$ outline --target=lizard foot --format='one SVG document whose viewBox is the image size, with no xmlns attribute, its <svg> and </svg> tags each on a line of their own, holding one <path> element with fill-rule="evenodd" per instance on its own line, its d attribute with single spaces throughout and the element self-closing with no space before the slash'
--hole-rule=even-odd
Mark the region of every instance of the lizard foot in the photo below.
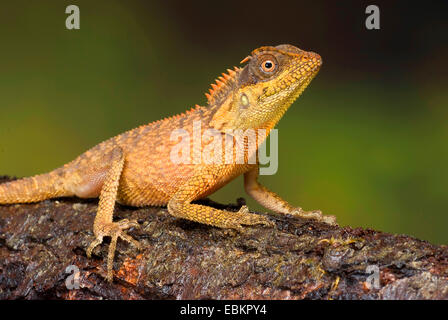
<svg viewBox="0 0 448 320">
<path fill-rule="evenodd" d="M 320 222 L 323 222 L 332 225 L 336 225 L 336 217 L 332 215 L 323 215 L 321 211 L 320 210 L 306 211 L 299 207 L 288 213 L 294 217 L 298 217 L 308 219 L 314 219 Z"/>
<path fill-rule="evenodd" d="M 96 239 L 92 241 L 87 250 L 87 255 L 90 259 L 93 249 L 97 246 L 103 242 L 103 237 L 107 236 L 111 237 L 111 240 L 108 252 L 107 261 L 107 279 L 110 283 L 113 279 L 113 263 L 116 247 L 117 240 L 120 238 L 132 244 L 140 250 L 140 246 L 138 242 L 130 236 L 124 232 L 124 230 L 133 227 L 137 227 L 140 225 L 135 221 L 131 221 L 127 219 L 124 219 L 117 222 L 105 223 L 100 225 L 95 231 Z"/>
<path fill-rule="evenodd" d="M 245 205 L 243 205 L 238 212 L 233 214 L 235 223 L 238 225 L 233 228 L 241 230 L 241 225 L 256 225 L 260 224 L 266 226 L 271 227 L 275 226 L 275 223 L 265 216 L 261 215 L 255 214 L 250 213 L 248 207 Z"/>
</svg>

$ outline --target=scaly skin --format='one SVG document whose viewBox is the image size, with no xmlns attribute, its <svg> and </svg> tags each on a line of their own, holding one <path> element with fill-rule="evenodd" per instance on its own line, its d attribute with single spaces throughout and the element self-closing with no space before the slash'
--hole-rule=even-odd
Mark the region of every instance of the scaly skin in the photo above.
<svg viewBox="0 0 448 320">
<path fill-rule="evenodd" d="M 197 106 L 185 113 L 151 123 L 126 132 L 99 144 L 64 166 L 49 173 L 6 183 L 0 185 L 0 204 L 24 203 L 35 202 L 56 197 L 77 196 L 83 198 L 100 198 L 99 205 L 93 228 L 95 239 L 87 250 L 88 257 L 97 245 L 101 244 L 105 236 L 111 236 L 107 267 L 107 278 L 111 282 L 113 260 L 117 239 L 121 238 L 138 246 L 137 242 L 123 231 L 132 226 L 138 226 L 137 222 L 124 220 L 113 223 L 113 210 L 116 202 L 132 206 L 167 205 L 169 213 L 175 216 L 218 227 L 242 230 L 242 225 L 264 224 L 269 226 L 273 223 L 264 216 L 249 213 L 246 206 L 238 212 L 231 212 L 191 203 L 192 201 L 206 197 L 243 173 L 246 192 L 265 207 L 277 213 L 292 214 L 307 218 L 314 218 L 329 223 L 336 223 L 333 216 L 324 216 L 318 211 L 306 212 L 299 208 L 295 208 L 256 181 L 259 169 L 258 163 L 247 163 L 250 155 L 247 139 L 244 145 L 246 153 L 230 162 L 218 161 L 225 159 L 222 154 L 206 151 L 216 161 L 212 163 L 174 163 L 169 155 L 178 143 L 178 139 L 172 139 L 173 130 L 182 129 L 194 139 L 194 122 L 201 121 L 201 135 L 208 129 L 216 129 L 221 137 L 231 137 L 224 144 L 235 151 L 234 140 L 238 135 L 235 130 L 264 129 L 269 133 L 289 107 L 307 86 L 317 73 L 322 63 L 319 54 L 303 51 L 291 45 L 281 45 L 276 47 L 265 46 L 255 50 L 241 63 L 248 63 L 244 67 L 231 70 L 218 79 L 207 94 L 208 107 Z M 213 139 L 206 139 L 198 148 L 188 148 L 193 155 L 204 152 Z M 256 148 L 264 141 L 265 137 L 257 134 Z"/>
</svg>

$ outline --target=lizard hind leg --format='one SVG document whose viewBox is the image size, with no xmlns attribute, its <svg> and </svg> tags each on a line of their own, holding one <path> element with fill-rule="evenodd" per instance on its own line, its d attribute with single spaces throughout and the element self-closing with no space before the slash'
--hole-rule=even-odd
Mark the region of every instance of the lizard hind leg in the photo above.
<svg viewBox="0 0 448 320">
<path fill-rule="evenodd" d="M 126 219 L 117 222 L 113 222 L 113 215 L 120 179 L 124 164 L 124 155 L 121 148 L 117 148 L 113 150 L 111 162 L 101 189 L 99 204 L 97 213 L 95 219 L 93 228 L 95 239 L 89 246 L 87 250 L 87 256 L 90 258 L 94 248 L 103 242 L 103 238 L 107 236 L 111 237 L 111 240 L 108 252 L 107 261 L 107 280 L 111 282 L 113 278 L 113 262 L 118 238 L 120 238 L 139 247 L 139 243 L 124 232 L 124 230 L 133 227 L 138 227 L 138 223 L 134 221 L 130 221 Z"/>
</svg>

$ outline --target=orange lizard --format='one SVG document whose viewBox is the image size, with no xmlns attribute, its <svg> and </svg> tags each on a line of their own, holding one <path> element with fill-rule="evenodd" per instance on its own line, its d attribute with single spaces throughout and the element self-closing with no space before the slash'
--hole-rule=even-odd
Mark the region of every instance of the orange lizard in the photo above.
<svg viewBox="0 0 448 320">
<path fill-rule="evenodd" d="M 215 129 L 221 136 L 232 137 L 223 141 L 234 143 L 233 130 L 262 129 L 269 133 L 289 107 L 308 85 L 320 68 L 322 61 L 318 54 L 304 51 L 291 45 L 259 47 L 242 61 L 244 67 L 235 69 L 222 74 L 206 95 L 208 102 L 208 107 L 197 106 L 184 113 L 144 125 L 107 140 L 90 149 L 71 162 L 49 173 L 0 184 L 0 204 L 25 203 L 36 202 L 51 198 L 75 196 L 82 198 L 99 198 L 98 210 L 94 221 L 93 228 L 95 238 L 87 249 L 87 256 L 91 256 L 93 249 L 103 241 L 103 237 L 111 237 L 107 261 L 107 280 L 113 281 L 113 261 L 118 237 L 139 247 L 139 243 L 123 231 L 139 224 L 135 221 L 124 220 L 112 222 L 115 202 L 133 206 L 167 206 L 169 213 L 175 216 L 218 227 L 242 230 L 242 225 L 264 224 L 270 227 L 274 223 L 265 216 L 250 213 L 245 205 L 237 213 L 192 203 L 192 201 L 206 197 L 243 173 L 245 191 L 266 208 L 278 213 L 316 219 L 331 224 L 335 223 L 334 216 L 323 216 L 320 211 L 307 212 L 294 207 L 258 182 L 259 168 L 258 162 L 249 164 L 248 140 L 244 140 L 244 154 L 239 163 L 234 156 L 232 162 L 215 161 L 211 163 L 173 163 L 171 156 L 172 149 L 178 142 L 170 138 L 173 130 L 180 129 L 192 135 L 194 121 L 201 121 L 201 134 L 207 129 Z M 257 134 L 256 150 L 267 137 Z M 215 160 L 222 160 L 223 155 L 217 153 L 210 156 Z M 205 149 L 203 145 L 199 150 L 192 148 L 193 154 Z"/>
</svg>

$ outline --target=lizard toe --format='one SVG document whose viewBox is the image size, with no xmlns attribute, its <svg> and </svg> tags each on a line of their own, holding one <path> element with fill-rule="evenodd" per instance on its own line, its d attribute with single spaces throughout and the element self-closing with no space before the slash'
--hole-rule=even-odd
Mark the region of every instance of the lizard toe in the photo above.
<svg viewBox="0 0 448 320">
<path fill-rule="evenodd" d="M 332 225 L 336 225 L 336 217 L 332 215 L 323 215 L 321 211 L 320 210 L 306 211 L 305 211 L 301 208 L 297 208 L 293 210 L 289 213 L 289 214 L 295 217 L 297 217 L 307 219 L 312 219 Z"/>
</svg>

